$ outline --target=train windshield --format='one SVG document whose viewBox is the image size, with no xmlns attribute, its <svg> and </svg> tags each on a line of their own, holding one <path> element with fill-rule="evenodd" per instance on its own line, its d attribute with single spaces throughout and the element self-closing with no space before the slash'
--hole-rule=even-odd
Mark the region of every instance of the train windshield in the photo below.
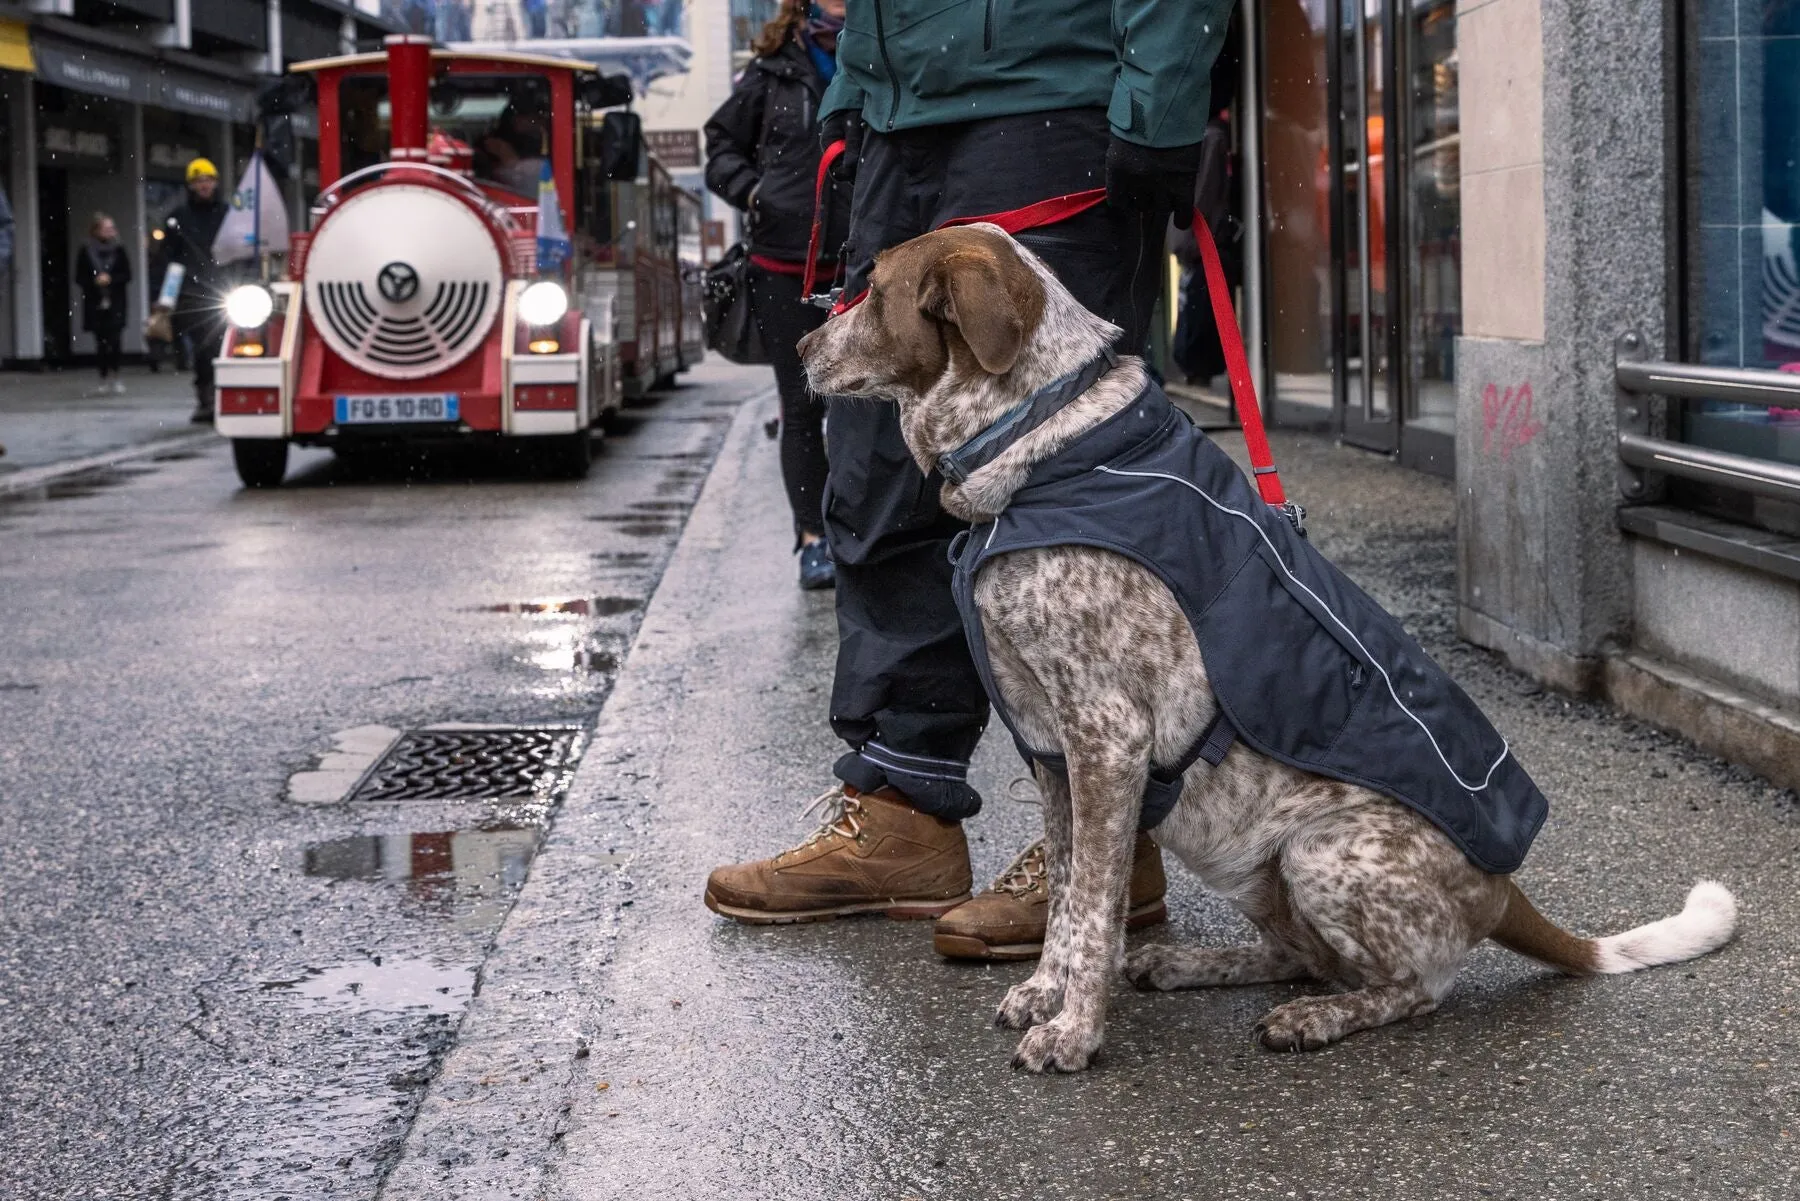
<svg viewBox="0 0 1800 1201">
<path fill-rule="evenodd" d="M 439 79 L 431 89 L 429 109 L 430 141 L 434 147 L 471 155 L 476 179 L 528 198 L 536 197 L 539 177 L 552 148 L 551 94 L 548 82 L 543 76 L 458 74 Z M 391 123 L 387 78 L 358 75 L 342 80 L 339 102 L 343 170 L 347 173 L 383 161 L 388 157 Z"/>
</svg>

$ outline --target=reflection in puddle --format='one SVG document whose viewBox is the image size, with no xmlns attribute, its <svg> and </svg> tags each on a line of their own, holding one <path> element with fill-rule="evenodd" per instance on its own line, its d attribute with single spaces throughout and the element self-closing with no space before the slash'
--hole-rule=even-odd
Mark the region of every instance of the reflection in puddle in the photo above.
<svg viewBox="0 0 1800 1201">
<path fill-rule="evenodd" d="M 298 980 L 265 983 L 265 990 L 281 990 L 334 1009 L 358 1012 L 454 1014 L 465 1008 L 473 996 L 476 968 L 472 966 L 447 967 L 426 959 L 379 958 L 310 971 Z"/>
<path fill-rule="evenodd" d="M 497 929 L 526 877 L 541 835 L 536 828 L 493 828 L 481 830 L 355 836 L 312 845 L 305 851 L 305 874 L 333 880 L 364 880 L 404 882 L 408 897 L 432 911 L 450 918 L 459 929 L 488 932 Z"/>
<path fill-rule="evenodd" d="M 512 602 L 483 606 L 482 611 L 508 613 L 540 614 L 545 613 L 591 616 L 609 616 L 634 611 L 642 607 L 643 601 L 637 597 L 603 596 L 562 601 L 532 602 Z"/>
</svg>

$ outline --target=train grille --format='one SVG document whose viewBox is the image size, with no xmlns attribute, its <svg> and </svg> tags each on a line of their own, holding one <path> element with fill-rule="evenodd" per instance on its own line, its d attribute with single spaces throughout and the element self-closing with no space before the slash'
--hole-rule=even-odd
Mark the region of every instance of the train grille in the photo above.
<svg viewBox="0 0 1800 1201">
<path fill-rule="evenodd" d="M 383 312 L 371 301 L 361 281 L 321 281 L 318 288 L 322 320 L 341 341 L 371 363 L 400 368 L 416 367 L 453 356 L 460 359 L 460 353 L 482 328 L 491 286 L 483 281 L 440 282 L 430 303 L 417 315 L 399 316 Z"/>
</svg>

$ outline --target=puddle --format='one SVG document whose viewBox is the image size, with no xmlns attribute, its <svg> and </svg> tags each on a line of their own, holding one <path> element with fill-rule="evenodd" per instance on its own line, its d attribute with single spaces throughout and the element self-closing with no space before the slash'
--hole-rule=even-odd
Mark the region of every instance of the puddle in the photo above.
<svg viewBox="0 0 1800 1201">
<path fill-rule="evenodd" d="M 630 514 L 628 515 L 601 515 L 590 517 L 591 521 L 614 523 L 617 530 L 622 534 L 634 537 L 646 537 L 670 535 L 677 532 L 678 526 L 673 522 L 651 518 L 642 514 Z"/>
<path fill-rule="evenodd" d="M 377 957 L 366 961 L 310 970 L 297 980 L 263 982 L 263 991 L 286 991 L 319 1007 L 356 1012 L 456 1014 L 464 1010 L 473 996 L 477 969 L 472 966 L 444 966 L 431 960 Z"/>
<path fill-rule="evenodd" d="M 484 606 L 479 611 L 508 613 L 537 614 L 547 613 L 592 616 L 610 616 L 633 611 L 643 607 L 643 599 L 617 596 L 603 596 L 561 601 L 531 602 L 513 602 Z"/>
<path fill-rule="evenodd" d="M 303 857 L 306 876 L 337 881 L 376 881 L 403 884 L 407 899 L 435 916 L 448 917 L 459 929 L 496 930 L 527 875 L 540 839 L 542 816 L 520 813 L 524 823 L 471 830 L 353 836 L 307 846 Z"/>
<path fill-rule="evenodd" d="M 575 670 L 597 673 L 612 673 L 618 668 L 618 658 L 613 652 L 597 649 L 584 649 L 576 651 L 574 662 Z"/>
<path fill-rule="evenodd" d="M 640 566 L 647 565 L 655 558 L 650 552 L 605 550 L 592 553 L 591 557 L 596 561 L 612 563 L 622 566 Z"/>
<path fill-rule="evenodd" d="M 36 691 L 43 686 L 36 683 L 14 682 L 0 682 L 0 692 L 15 692 Z"/>
<path fill-rule="evenodd" d="M 85 472 L 48 482 L 43 485 L 0 494 L 0 501 L 13 502 L 79 499 L 94 496 L 107 489 L 119 486 L 133 479 L 154 472 L 154 467 L 138 465 L 116 465 Z"/>
</svg>

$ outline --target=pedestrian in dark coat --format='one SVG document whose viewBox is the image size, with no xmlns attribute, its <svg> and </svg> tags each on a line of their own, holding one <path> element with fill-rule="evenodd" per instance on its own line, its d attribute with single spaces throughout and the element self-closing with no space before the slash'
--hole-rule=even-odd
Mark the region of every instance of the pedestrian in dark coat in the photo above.
<svg viewBox="0 0 1800 1201">
<path fill-rule="evenodd" d="M 196 403 L 192 421 L 205 422 L 212 420 L 214 364 L 225 334 L 223 299 L 227 281 L 223 267 L 215 260 L 213 247 L 229 206 L 218 196 L 219 178 L 217 169 L 208 159 L 196 158 L 186 168 L 187 198 L 166 218 L 163 244 L 166 263 L 180 264 L 184 271 L 179 295 L 171 315 L 173 334 L 186 344 L 193 368 Z"/>
<path fill-rule="evenodd" d="M 122 394 L 125 388 L 117 378 L 120 365 L 122 335 L 127 321 L 128 287 L 133 275 L 130 260 L 119 240 L 115 221 L 105 213 L 96 213 L 91 224 L 89 240 L 76 257 L 75 280 L 83 298 L 83 327 L 95 338 L 101 393 Z"/>
<path fill-rule="evenodd" d="M 781 406 L 781 453 L 783 476 L 793 514 L 802 588 L 831 588 L 836 576 L 823 524 L 822 501 L 827 470 L 823 401 L 807 388 L 795 344 L 823 320 L 825 311 L 804 303 L 801 294 L 815 205 L 816 176 L 821 156 L 817 117 L 824 92 L 836 71 L 835 44 L 844 13 L 844 0 L 787 0 L 753 45 L 755 54 L 730 96 L 705 125 L 708 155 L 705 178 L 709 189 L 745 214 L 751 306 L 776 376 Z M 835 274 L 836 257 L 848 234 L 850 198 L 848 182 L 830 181 L 822 205 L 827 220 L 819 241 L 818 279 L 829 282 Z"/>
<path fill-rule="evenodd" d="M 822 107 L 821 136 L 857 145 L 845 297 L 864 291 L 877 254 L 952 219 L 989 215 L 1104 186 L 1107 203 L 1019 235 L 1087 308 L 1122 329 L 1120 352 L 1142 351 L 1160 289 L 1165 224 L 1190 220 L 1213 67 L 1236 0 L 1138 0 L 1071 4 L 1064 0 L 850 0 L 834 78 Z M 953 598 L 947 548 L 964 526 L 938 505 L 940 477 L 922 473 L 902 440 L 896 406 L 851 400 L 829 406 L 825 526 L 836 562 L 839 648 L 830 708 L 832 728 L 850 749 L 833 765 L 842 791 L 822 798 L 827 820 L 808 842 L 775 858 L 719 868 L 709 879 L 706 898 L 715 910 L 746 921 L 793 921 L 869 910 L 912 917 L 949 910 L 969 894 L 968 851 L 959 823 L 979 810 L 982 798 L 968 782 L 968 764 L 990 710 Z M 1019 959 L 1037 954 L 1049 905 L 1041 852 L 1030 847 L 993 889 L 940 918 L 933 944 L 945 955 Z M 1133 921 L 1161 920 L 1163 877 L 1155 846 L 1141 843 L 1126 904 Z"/>
</svg>

